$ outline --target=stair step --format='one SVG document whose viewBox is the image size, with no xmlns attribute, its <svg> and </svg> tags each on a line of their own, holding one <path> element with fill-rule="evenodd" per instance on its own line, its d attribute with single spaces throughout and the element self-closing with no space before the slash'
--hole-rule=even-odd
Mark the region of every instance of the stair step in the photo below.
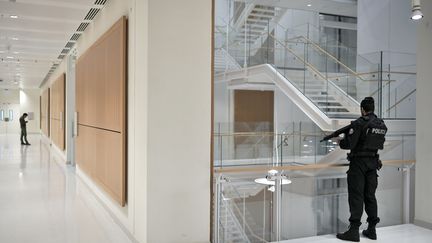
<svg viewBox="0 0 432 243">
<path fill-rule="evenodd" d="M 350 111 L 342 112 L 337 112 L 333 111 L 331 112 L 326 112 L 326 114 L 331 115 L 354 115 L 359 116 L 359 114 L 348 112 Z"/>
<path fill-rule="evenodd" d="M 271 19 L 277 16 L 274 14 L 275 15 L 270 15 L 258 13 L 253 13 L 253 12 L 249 15 L 248 20 L 251 19 L 256 19 L 251 17 L 265 18 L 270 19 Z"/>
<path fill-rule="evenodd" d="M 331 106 L 319 105 L 319 104 L 317 105 L 321 108 L 336 109 L 346 109 L 346 108 L 340 105 L 338 106 Z"/>
<path fill-rule="evenodd" d="M 322 110 L 326 112 L 326 113 L 329 112 L 333 112 L 342 113 L 349 112 L 349 110 L 345 108 L 341 107 L 343 108 L 338 107 L 340 108 L 319 108 Z"/>
<path fill-rule="evenodd" d="M 324 95 L 306 95 L 310 98 L 320 100 L 327 99 L 331 100 L 335 100 L 336 99 L 332 96 L 328 96 L 330 95 L 322 94 Z"/>
<path fill-rule="evenodd" d="M 275 13 L 280 12 L 276 9 L 267 9 L 259 8 L 255 7 L 252 11 L 253 12 L 262 12 Z"/>
<path fill-rule="evenodd" d="M 342 107 L 342 105 L 338 102 L 317 102 L 317 105 L 320 106 L 331 106 L 338 107 Z"/>
</svg>

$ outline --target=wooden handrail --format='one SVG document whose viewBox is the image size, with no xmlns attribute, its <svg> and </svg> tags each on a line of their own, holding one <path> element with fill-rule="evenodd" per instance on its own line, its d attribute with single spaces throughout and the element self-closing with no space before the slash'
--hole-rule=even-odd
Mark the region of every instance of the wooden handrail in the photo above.
<svg viewBox="0 0 432 243">
<path fill-rule="evenodd" d="M 330 57 L 332 59 L 340 65 L 342 66 L 351 73 L 359 78 L 364 81 L 364 79 L 356 72 L 350 68 L 340 61 L 330 53 L 325 50 L 319 46 L 319 45 L 314 42 L 310 40 L 306 37 L 302 36 L 295 37 L 297 38 L 303 38 L 307 42 L 311 44 L 316 48 L 314 49 L 316 49 Z"/>
<path fill-rule="evenodd" d="M 214 173 L 228 173 L 251 172 L 266 172 L 270 170 L 287 171 L 302 171 L 318 169 L 324 169 L 346 167 L 350 164 L 346 163 L 343 164 L 339 163 L 324 163 L 322 164 L 314 164 L 299 166 L 288 165 L 286 166 L 259 166 L 249 167 L 251 166 L 246 167 L 244 166 L 240 167 L 236 167 L 216 168 Z M 385 160 L 387 161 L 382 161 L 383 165 L 402 164 L 412 164 L 416 163 L 416 160 Z"/>
<path fill-rule="evenodd" d="M 217 136 L 285 136 L 298 135 L 317 136 L 321 136 L 326 134 L 328 133 L 315 133 L 303 132 L 297 131 L 299 132 L 282 133 L 264 132 L 244 132 L 224 133 L 218 133 L 216 132 L 212 134 L 216 137 Z"/>
</svg>

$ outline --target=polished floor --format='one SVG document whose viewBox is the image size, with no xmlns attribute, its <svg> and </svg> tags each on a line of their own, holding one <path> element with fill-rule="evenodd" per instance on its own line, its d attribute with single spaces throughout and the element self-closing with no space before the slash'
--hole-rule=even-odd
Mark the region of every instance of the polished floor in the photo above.
<svg viewBox="0 0 432 243">
<path fill-rule="evenodd" d="M 380 228 L 377 229 L 378 240 L 371 240 L 361 236 L 360 242 L 369 243 L 432 243 L 432 230 L 425 229 L 411 224 L 406 224 L 404 225 L 399 225 Z M 333 235 L 326 235 L 322 236 L 313 237 L 298 239 L 279 242 L 282 243 L 339 243 L 344 242 L 339 240 Z"/>
<path fill-rule="evenodd" d="M 10 135 L 0 135 L 0 243 L 127 243 L 131 242 L 127 236 L 114 221 L 96 198 L 75 174 L 74 168 L 68 166 L 53 152 L 48 144 L 42 141 L 40 134 L 29 136 L 30 146 L 20 146 L 18 135 L 8 134 Z"/>
</svg>

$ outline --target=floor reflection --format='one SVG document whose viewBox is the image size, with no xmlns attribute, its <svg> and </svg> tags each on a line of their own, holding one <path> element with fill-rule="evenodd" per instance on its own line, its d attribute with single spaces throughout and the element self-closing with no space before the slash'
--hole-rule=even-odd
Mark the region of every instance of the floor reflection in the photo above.
<svg viewBox="0 0 432 243">
<path fill-rule="evenodd" d="M 33 141 L 31 146 L 21 146 L 17 135 L 0 135 L 0 242 L 11 243 L 124 243 L 131 242 L 125 234 L 109 215 L 104 208 L 81 180 L 77 178 L 73 167 L 66 166 L 64 160 L 52 149 L 47 141 L 39 135 L 29 135 L 29 139 Z"/>
</svg>

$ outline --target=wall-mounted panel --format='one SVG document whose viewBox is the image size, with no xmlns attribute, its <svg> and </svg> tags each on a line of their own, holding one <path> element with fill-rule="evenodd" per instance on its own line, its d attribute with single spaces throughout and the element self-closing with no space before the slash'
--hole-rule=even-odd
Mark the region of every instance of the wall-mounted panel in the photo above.
<svg viewBox="0 0 432 243">
<path fill-rule="evenodd" d="M 126 74 L 127 68 L 126 64 L 127 52 L 127 19 L 123 17 L 116 23 L 85 52 L 79 58 L 76 65 L 76 109 L 78 117 L 78 135 L 76 141 L 76 160 L 81 169 L 85 172 L 118 202 L 124 207 L 126 200 Z"/>
<path fill-rule="evenodd" d="M 49 88 L 42 92 L 41 99 L 41 104 L 40 119 L 41 129 L 42 133 L 49 137 L 50 135 L 50 92 Z"/>
<path fill-rule="evenodd" d="M 62 150 L 66 149 L 65 148 L 65 89 L 65 74 L 62 74 L 54 81 L 50 89 L 51 90 L 50 101 L 50 108 L 51 138 L 55 145 Z"/>
</svg>

